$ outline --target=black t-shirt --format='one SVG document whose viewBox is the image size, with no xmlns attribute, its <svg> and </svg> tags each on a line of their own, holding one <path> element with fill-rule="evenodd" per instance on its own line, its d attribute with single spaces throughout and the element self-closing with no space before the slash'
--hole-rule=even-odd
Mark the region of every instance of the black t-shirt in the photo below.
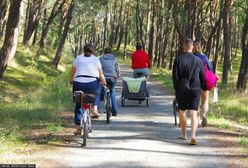
<svg viewBox="0 0 248 168">
<path fill-rule="evenodd" d="M 200 89 L 206 90 L 205 79 L 205 75 L 204 66 L 202 62 L 199 58 L 195 56 L 191 53 L 185 53 L 180 55 L 179 55 L 175 58 L 173 66 L 173 80 L 174 88 L 176 92 L 179 92 L 178 85 L 179 85 L 179 81 L 186 78 L 187 79 L 188 79 L 190 75 L 190 73 L 192 73 L 190 79 L 189 78 L 190 89 L 192 91 L 200 91 Z M 195 60 L 196 62 L 194 66 L 194 64 Z"/>
</svg>

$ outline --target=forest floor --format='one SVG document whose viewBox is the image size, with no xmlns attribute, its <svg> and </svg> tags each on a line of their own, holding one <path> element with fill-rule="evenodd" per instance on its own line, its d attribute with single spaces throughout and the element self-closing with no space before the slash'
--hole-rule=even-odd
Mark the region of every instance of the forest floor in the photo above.
<svg viewBox="0 0 248 168">
<path fill-rule="evenodd" d="M 244 126 L 234 125 L 232 130 L 217 127 L 211 124 L 206 128 L 199 127 L 198 132 L 198 145 L 194 146 L 189 146 L 189 140 L 183 141 L 176 138 L 180 136 L 180 129 L 174 125 L 174 118 L 172 112 L 172 106 L 173 94 L 164 86 L 162 82 L 151 80 L 148 85 L 151 90 L 151 107 L 146 108 L 144 104 L 140 105 L 136 102 L 127 101 L 127 107 L 120 107 L 120 96 L 117 96 L 119 108 L 117 117 L 113 117 L 111 123 L 107 125 L 105 122 L 105 115 L 101 109 L 101 117 L 93 122 L 93 132 L 90 136 L 87 147 L 83 148 L 81 146 L 82 140 L 72 135 L 73 129 L 73 107 L 71 102 L 64 106 L 63 103 L 67 101 L 70 94 L 67 94 L 68 90 L 68 85 L 54 81 L 57 90 L 52 87 L 52 91 L 57 92 L 59 98 L 64 93 L 67 100 L 62 99 L 62 104 L 58 102 L 61 107 L 57 109 L 56 116 L 46 114 L 51 118 L 49 122 L 35 123 L 30 123 L 29 128 L 21 131 L 23 138 L 21 145 L 15 144 L 10 148 L 5 144 L 6 148 L 1 151 L 0 163 L 28 163 L 37 164 L 37 167 L 247 167 L 247 152 L 243 146 L 237 145 L 243 141 L 239 137 L 246 137 L 248 128 Z M 121 68 L 123 76 L 130 76 L 131 72 L 125 65 Z M 117 88 L 117 95 L 120 95 L 121 89 L 121 81 L 119 81 Z M 59 81 L 67 80 L 63 76 Z M 243 144 L 247 144 L 245 138 Z M 50 99 L 42 103 L 51 101 Z"/>
</svg>

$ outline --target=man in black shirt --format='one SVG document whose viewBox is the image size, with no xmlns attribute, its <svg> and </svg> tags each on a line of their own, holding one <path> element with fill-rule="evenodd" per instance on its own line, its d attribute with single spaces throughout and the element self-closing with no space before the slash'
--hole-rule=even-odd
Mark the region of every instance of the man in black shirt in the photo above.
<svg viewBox="0 0 248 168">
<path fill-rule="evenodd" d="M 202 62 L 199 58 L 195 57 L 192 53 L 193 47 L 193 41 L 190 39 L 186 39 L 183 45 L 183 49 L 184 53 L 177 56 L 174 61 L 173 70 L 173 80 L 174 88 L 176 92 L 176 98 L 178 102 L 178 106 L 180 111 L 180 124 L 182 131 L 182 137 L 179 138 L 182 139 L 187 140 L 186 121 L 186 113 L 189 109 L 191 116 L 191 144 L 194 145 L 196 144 L 196 131 L 198 124 L 198 120 L 197 116 L 199 103 L 200 99 L 200 93 L 201 89 L 206 90 L 205 82 L 205 78 L 204 67 Z"/>
</svg>

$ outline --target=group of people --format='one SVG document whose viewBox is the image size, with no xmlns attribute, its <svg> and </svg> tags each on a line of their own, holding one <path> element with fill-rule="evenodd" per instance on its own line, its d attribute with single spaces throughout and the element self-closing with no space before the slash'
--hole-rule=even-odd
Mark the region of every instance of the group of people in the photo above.
<svg viewBox="0 0 248 168">
<path fill-rule="evenodd" d="M 214 73 L 213 68 L 207 56 L 203 54 L 200 43 L 195 43 L 190 39 L 186 39 L 183 43 L 183 50 L 182 54 L 176 56 L 173 66 L 173 72 L 172 72 L 174 88 L 180 114 L 180 124 L 182 132 L 180 139 L 185 140 L 187 139 L 186 121 L 186 112 L 190 110 L 191 118 L 191 144 L 193 145 L 197 144 L 196 139 L 196 131 L 198 124 L 198 110 L 201 98 L 202 104 L 201 110 L 202 124 L 204 128 L 207 124 L 207 119 L 209 92 L 211 89 L 207 88 L 206 83 L 206 76 L 205 71 L 208 70 L 212 73 Z M 82 91 L 91 94 L 95 94 L 96 98 L 93 109 L 91 113 L 92 118 L 98 118 L 99 114 L 98 110 L 100 105 L 100 95 L 101 91 L 104 91 L 105 86 L 109 86 L 112 105 L 112 116 L 117 116 L 117 108 L 115 88 L 118 76 L 120 78 L 120 72 L 117 58 L 112 53 L 112 49 L 109 47 L 105 48 L 103 56 L 99 58 L 93 55 L 94 51 L 94 47 L 90 44 L 86 44 L 84 47 L 84 53 L 75 58 L 71 72 L 70 78 L 70 82 L 73 86 L 73 91 Z M 136 51 L 132 54 L 132 60 L 133 78 L 140 76 L 137 74 L 141 73 L 148 78 L 149 74 L 149 68 L 152 66 L 148 54 L 143 49 L 142 45 L 138 44 L 136 47 Z M 75 120 L 76 130 L 73 134 L 78 135 L 81 133 L 80 128 L 80 118 L 81 120 L 80 104 L 76 104 L 75 111 Z"/>
<path fill-rule="evenodd" d="M 189 109 L 191 117 L 191 140 L 190 145 L 197 145 L 196 138 L 196 130 L 198 126 L 198 111 L 200 100 L 201 98 L 202 103 L 201 112 L 200 114 L 202 118 L 202 125 L 204 128 L 207 124 L 207 119 L 206 115 L 208 111 L 208 107 L 209 93 L 212 87 L 207 87 L 206 82 L 207 84 L 210 76 L 206 76 L 206 71 L 210 71 L 210 73 L 214 74 L 213 68 L 207 56 L 203 54 L 199 41 L 194 43 L 191 39 L 186 39 L 183 43 L 183 53 L 177 56 L 174 61 L 173 68 L 173 72 L 172 72 L 174 88 L 176 92 L 176 99 L 178 103 L 178 106 L 180 114 L 180 123 L 182 134 L 179 138 L 183 140 L 187 140 L 186 119 L 186 113 Z"/>
<path fill-rule="evenodd" d="M 91 118 L 99 118 L 100 97 L 101 93 L 105 91 L 106 86 L 109 88 L 110 92 L 112 107 L 112 116 L 117 116 L 117 108 L 116 97 L 115 86 L 117 82 L 117 78 L 120 77 L 120 72 L 118 63 L 117 59 L 112 52 L 112 48 L 108 47 L 104 49 L 104 55 L 99 58 L 94 55 L 94 47 L 90 44 L 86 44 L 84 47 L 84 54 L 79 55 L 75 58 L 71 72 L 70 78 L 70 82 L 73 86 L 73 92 L 78 91 L 82 91 L 89 94 L 95 94 L 96 97 L 93 109 L 91 112 Z M 134 71 L 132 76 L 136 77 L 139 72 L 144 74 L 147 78 L 149 74 L 149 69 L 148 69 L 151 65 L 149 58 L 146 52 L 142 51 L 142 45 L 137 45 L 136 50 L 132 55 L 132 67 Z M 76 104 L 75 111 L 75 123 L 76 129 L 74 133 L 76 135 L 80 135 L 81 131 L 80 124 L 81 114 L 80 110 L 81 106 L 80 104 Z"/>
</svg>

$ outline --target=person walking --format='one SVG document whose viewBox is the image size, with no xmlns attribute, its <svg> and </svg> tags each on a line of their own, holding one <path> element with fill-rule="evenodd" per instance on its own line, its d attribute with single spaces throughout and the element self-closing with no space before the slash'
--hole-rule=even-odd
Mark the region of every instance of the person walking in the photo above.
<svg viewBox="0 0 248 168">
<path fill-rule="evenodd" d="M 193 41 L 190 39 L 186 39 L 183 43 L 183 53 L 177 56 L 174 61 L 173 68 L 173 72 L 172 72 L 174 88 L 176 92 L 176 98 L 178 103 L 178 107 L 180 112 L 180 123 L 182 134 L 180 139 L 187 140 L 186 119 L 186 113 L 188 109 L 190 111 L 191 119 L 191 140 L 190 145 L 197 145 L 196 136 L 196 132 L 198 124 L 198 118 L 197 116 L 200 99 L 200 95 L 201 89 L 206 90 L 205 81 L 205 77 L 203 64 L 201 60 L 193 55 L 192 50 L 193 52 Z"/>
<path fill-rule="evenodd" d="M 103 85 L 106 85 L 104 74 L 103 75 L 101 64 L 98 58 L 93 55 L 94 47 L 90 44 L 86 44 L 84 47 L 84 54 L 80 55 L 75 58 L 71 72 L 70 79 L 70 83 L 73 84 L 73 93 L 76 91 L 82 91 L 85 93 L 91 94 L 95 94 L 96 98 L 93 110 L 94 111 L 90 113 L 92 118 L 97 118 L 99 117 L 98 108 L 98 104 L 100 97 L 100 85 L 99 78 Z M 76 130 L 74 133 L 75 135 L 79 135 L 81 134 L 80 121 L 81 117 L 81 113 L 80 111 L 81 105 L 77 103 L 75 107 L 75 124 Z"/>
<path fill-rule="evenodd" d="M 207 125 L 207 114 L 209 107 L 209 94 L 210 90 L 201 90 L 201 110 L 202 124 L 201 122 L 202 127 L 206 127 Z M 207 65 L 208 70 L 214 73 L 213 67 L 208 58 L 205 54 L 204 55 L 201 48 L 201 44 L 199 42 L 195 42 L 194 45 L 194 55 L 201 59 L 202 63 Z"/>
<path fill-rule="evenodd" d="M 148 55 L 143 49 L 143 46 L 140 44 L 139 43 L 136 47 L 136 51 L 134 53 L 133 51 L 132 58 L 132 69 L 134 70 L 133 73 L 133 77 L 136 78 L 140 77 L 139 73 L 143 74 L 148 80 L 149 74 L 149 68 L 151 67 L 151 63 Z"/>
<path fill-rule="evenodd" d="M 116 96 L 115 87 L 117 82 L 117 78 L 120 77 L 120 72 L 118 62 L 116 58 L 112 53 L 112 48 L 108 47 L 104 49 L 104 54 L 100 59 L 100 60 L 105 78 L 107 83 L 107 85 L 109 88 L 111 98 L 112 108 L 112 116 L 117 116 L 117 109 Z M 102 89 L 105 89 L 103 86 Z"/>
</svg>

